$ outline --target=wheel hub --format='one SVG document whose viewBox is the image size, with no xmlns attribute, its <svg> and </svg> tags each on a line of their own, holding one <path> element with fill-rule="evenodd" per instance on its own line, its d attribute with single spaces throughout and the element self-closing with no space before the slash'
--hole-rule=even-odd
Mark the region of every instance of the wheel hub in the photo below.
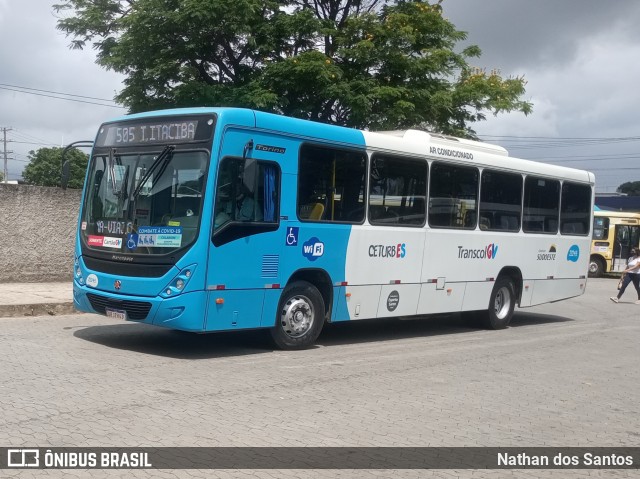
<svg viewBox="0 0 640 479">
<path fill-rule="evenodd" d="M 314 313 L 312 304 L 310 300 L 303 296 L 297 296 L 290 299 L 284 306 L 281 315 L 281 324 L 284 332 L 289 336 L 293 338 L 301 337 L 309 331 L 313 323 Z"/>
<path fill-rule="evenodd" d="M 503 287 L 496 293 L 494 304 L 494 310 L 496 315 L 500 320 L 506 317 L 510 309 L 511 296 L 507 288 Z"/>
</svg>

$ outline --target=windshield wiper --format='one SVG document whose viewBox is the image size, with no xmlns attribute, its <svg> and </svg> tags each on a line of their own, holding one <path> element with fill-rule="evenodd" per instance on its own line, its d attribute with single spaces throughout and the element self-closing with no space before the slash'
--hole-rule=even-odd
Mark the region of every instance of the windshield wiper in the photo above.
<svg viewBox="0 0 640 479">
<path fill-rule="evenodd" d="M 146 182 L 147 182 L 154 172 L 160 168 L 158 172 L 158 177 L 162 176 L 168 165 L 172 157 L 172 153 L 176 147 L 173 145 L 167 145 L 158 156 L 142 178 L 134 190 L 132 196 L 133 199 L 135 199 Z"/>
<path fill-rule="evenodd" d="M 112 148 L 109 152 L 109 162 L 108 160 L 109 168 L 109 176 L 111 180 L 111 183 L 113 194 L 119 197 L 122 195 L 122 189 L 123 185 L 121 185 L 119 190 L 116 176 L 116 166 L 118 167 L 118 171 L 120 171 L 120 167 L 122 166 L 120 157 L 118 154 L 116 157 L 116 149 Z M 121 180 L 126 182 L 126 177 Z"/>
</svg>

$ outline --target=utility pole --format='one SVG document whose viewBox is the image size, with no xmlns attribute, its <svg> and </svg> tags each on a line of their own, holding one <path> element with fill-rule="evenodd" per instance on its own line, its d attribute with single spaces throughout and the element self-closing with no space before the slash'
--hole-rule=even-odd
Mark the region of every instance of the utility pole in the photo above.
<svg viewBox="0 0 640 479">
<path fill-rule="evenodd" d="M 3 133 L 4 157 L 4 167 L 3 171 L 4 175 L 3 180 L 4 183 L 7 183 L 8 179 L 8 158 L 7 156 L 9 152 L 7 150 L 7 132 L 12 130 L 10 129 L 12 128 L 3 127 L 2 129 Z"/>
</svg>

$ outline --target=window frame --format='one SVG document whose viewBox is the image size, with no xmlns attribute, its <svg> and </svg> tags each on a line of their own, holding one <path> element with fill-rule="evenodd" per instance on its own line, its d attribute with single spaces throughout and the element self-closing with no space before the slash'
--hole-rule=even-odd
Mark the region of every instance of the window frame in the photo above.
<svg viewBox="0 0 640 479">
<path fill-rule="evenodd" d="M 592 240 L 597 241 L 608 241 L 610 232 L 610 217 L 606 216 L 595 216 L 594 214 L 592 229 Z M 596 224 L 595 224 L 598 219 L 602 219 L 603 224 L 603 228 L 596 228 Z M 596 237 L 596 231 L 602 230 L 602 237 Z"/>
<path fill-rule="evenodd" d="M 224 161 L 231 160 L 235 160 L 239 162 L 243 162 L 247 159 L 234 155 L 227 155 L 220 159 L 217 165 L 216 171 L 214 196 L 213 201 L 211 239 L 214 245 L 218 247 L 230 242 L 246 237 L 266 232 L 275 231 L 279 229 L 281 221 L 280 212 L 280 207 L 282 200 L 282 170 L 278 162 L 270 160 L 266 160 L 258 158 L 253 158 L 259 166 L 267 164 L 275 167 L 277 184 L 275 190 L 277 197 L 275 204 L 274 218 L 273 222 L 249 220 L 245 221 L 231 220 L 223 224 L 216 228 L 215 223 L 216 210 L 218 205 L 218 192 L 221 167 Z"/>
<path fill-rule="evenodd" d="M 532 234 L 557 235 L 560 231 L 560 217 L 561 199 L 562 181 L 556 178 L 552 178 L 533 174 L 528 174 L 525 176 L 523 190 L 521 230 L 525 233 Z M 526 206 L 527 190 L 527 181 L 530 180 L 541 180 L 554 182 L 558 184 L 557 205 L 556 227 L 554 231 L 544 231 L 544 224 L 548 218 L 547 216 L 543 220 L 543 230 L 530 230 L 525 228 L 525 220 L 527 205 Z"/>
<path fill-rule="evenodd" d="M 561 236 L 589 236 L 591 233 L 591 229 L 593 226 L 593 222 L 591 219 L 593 216 L 592 210 L 593 210 L 592 202 L 593 194 L 593 189 L 590 184 L 587 184 L 570 181 L 563 181 L 561 186 L 560 197 L 559 229 Z M 586 210 L 587 217 L 586 226 L 586 233 L 571 233 L 563 232 L 563 226 L 565 223 L 563 220 L 564 200 L 563 202 L 565 187 L 566 185 L 570 186 L 587 188 L 589 191 L 589 195 L 588 206 Z"/>
<path fill-rule="evenodd" d="M 430 228 L 437 229 L 463 230 L 470 231 L 477 229 L 478 223 L 478 217 L 480 198 L 480 190 L 481 174 L 480 167 L 475 165 L 450 162 L 439 160 L 435 160 L 430 163 L 429 168 L 427 204 L 427 223 Z M 432 207 L 431 203 L 432 199 L 432 183 L 434 179 L 434 169 L 440 166 L 444 166 L 450 168 L 466 169 L 475 171 L 477 175 L 476 179 L 475 198 L 475 219 L 474 224 L 470 226 L 433 225 L 431 221 L 431 215 Z M 459 198 L 452 198 L 452 200 L 459 200 Z"/>
<path fill-rule="evenodd" d="M 490 167 L 487 167 L 482 169 L 480 177 L 480 188 L 478 212 L 478 228 L 483 231 L 498 232 L 517 233 L 523 230 L 522 226 L 523 221 L 524 199 L 524 193 L 525 177 L 523 173 L 506 170 L 495 169 Z M 518 216 L 518 229 L 501 229 L 489 227 L 485 229 L 481 229 L 481 220 L 483 217 L 483 210 L 482 208 L 483 200 L 482 196 L 484 191 L 483 182 L 486 172 L 499 175 L 519 177 L 520 181 L 519 209 Z M 495 209 L 490 212 L 495 216 Z"/>
<path fill-rule="evenodd" d="M 368 171 L 368 184 L 366 206 L 366 219 L 372 226 L 389 227 L 400 227 L 423 228 L 427 223 L 428 208 L 427 207 L 429 182 L 430 170 L 427 158 L 418 157 L 404 156 L 400 154 L 381 152 L 376 151 L 371 154 L 368 160 L 369 164 Z M 385 159 L 396 160 L 402 162 L 419 164 L 423 165 L 425 174 L 424 178 L 424 185 L 423 218 L 421 223 L 397 223 L 377 222 L 371 218 L 371 192 L 373 185 L 372 174 L 374 162 L 378 157 Z M 412 178 L 419 178 L 417 176 Z M 413 198 L 418 197 L 414 195 Z"/>
<path fill-rule="evenodd" d="M 296 176 L 296 187 L 295 212 L 297 220 L 303 223 L 335 224 L 354 225 L 361 225 L 365 223 L 367 216 L 366 210 L 367 206 L 368 178 L 369 156 L 366 149 L 350 148 L 320 143 L 308 142 L 302 142 L 298 152 L 298 158 Z M 309 148 L 322 149 L 330 151 L 346 153 L 350 155 L 361 155 L 364 162 L 363 167 L 363 176 L 362 193 L 363 197 L 362 208 L 362 218 L 357 221 L 347 221 L 341 220 L 304 218 L 300 216 L 301 198 L 301 166 L 303 159 L 303 152 L 304 148 Z"/>
</svg>

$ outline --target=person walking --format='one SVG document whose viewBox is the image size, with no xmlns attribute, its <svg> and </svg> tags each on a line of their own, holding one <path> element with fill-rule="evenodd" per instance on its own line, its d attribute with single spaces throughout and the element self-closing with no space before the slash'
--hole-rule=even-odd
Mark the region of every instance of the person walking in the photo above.
<svg viewBox="0 0 640 479">
<path fill-rule="evenodd" d="M 638 249 L 634 248 L 631 251 L 631 256 L 628 261 L 627 267 L 623 272 L 622 284 L 621 285 L 617 296 L 610 297 L 611 301 L 618 303 L 629 283 L 633 283 L 633 284 L 638 296 L 638 300 L 634 302 L 640 305 L 640 258 L 638 255 Z"/>
</svg>

